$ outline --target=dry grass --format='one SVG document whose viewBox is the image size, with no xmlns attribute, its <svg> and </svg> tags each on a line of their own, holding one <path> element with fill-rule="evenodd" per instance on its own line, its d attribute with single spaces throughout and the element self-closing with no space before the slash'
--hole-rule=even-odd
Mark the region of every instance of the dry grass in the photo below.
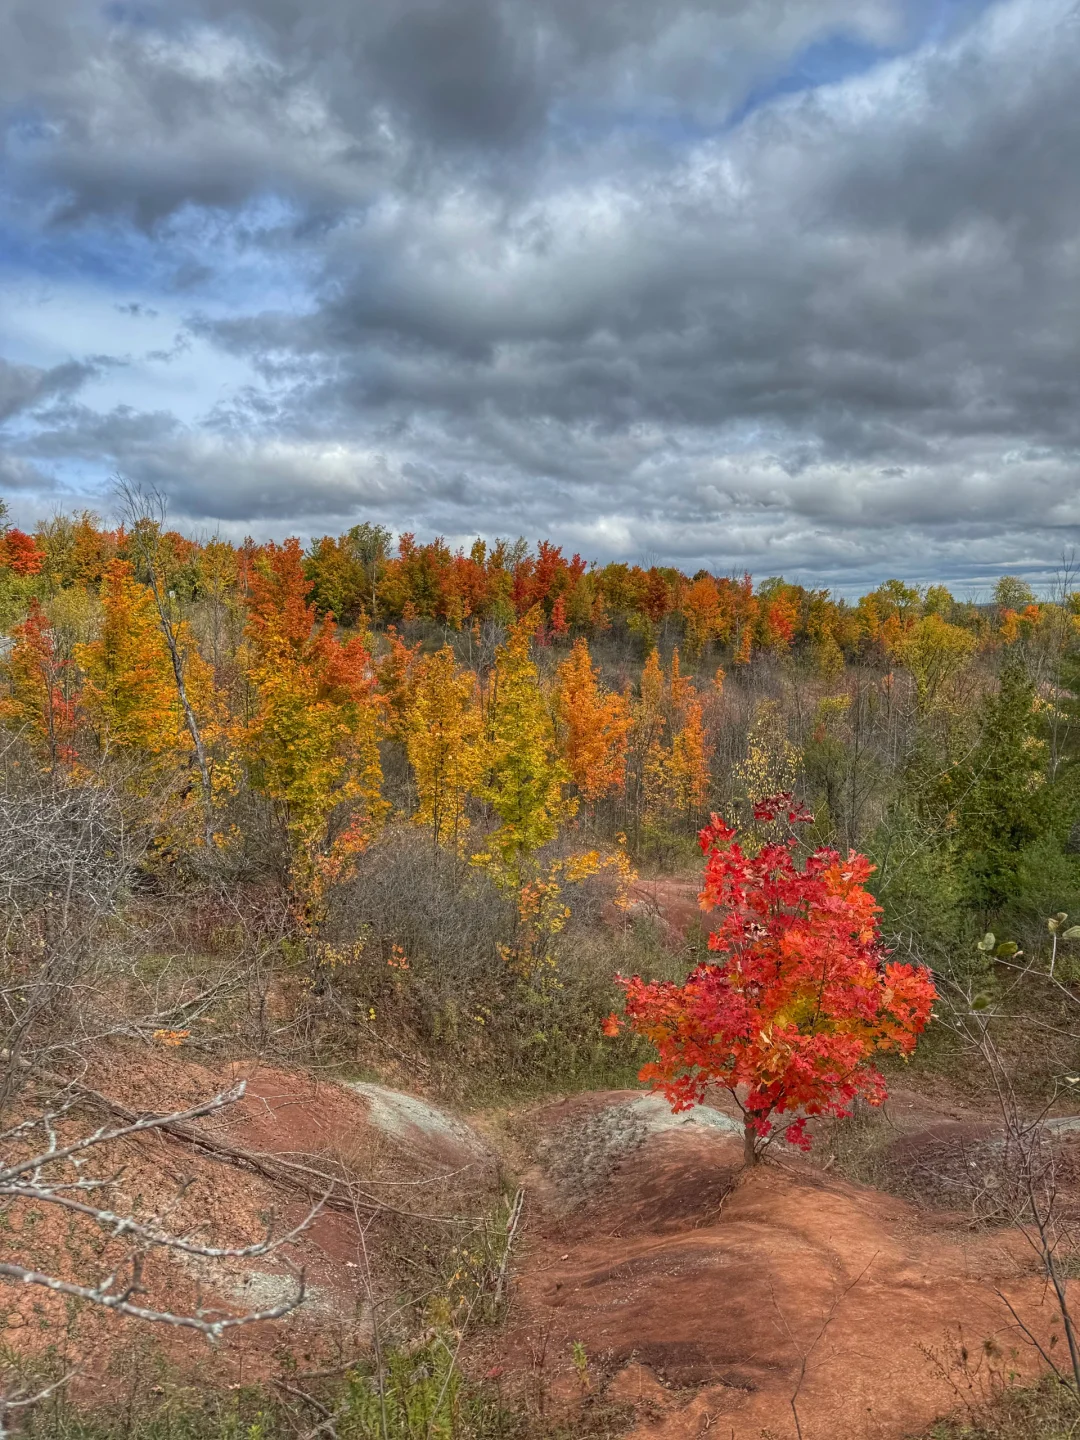
<svg viewBox="0 0 1080 1440">
<path fill-rule="evenodd" d="M 1004 1387 L 986 1401 L 968 1408 L 961 1417 L 940 1422 L 917 1440 L 1074 1440 L 1080 1433 L 1080 1410 L 1075 1393 L 1051 1378 L 1034 1387 Z"/>
</svg>

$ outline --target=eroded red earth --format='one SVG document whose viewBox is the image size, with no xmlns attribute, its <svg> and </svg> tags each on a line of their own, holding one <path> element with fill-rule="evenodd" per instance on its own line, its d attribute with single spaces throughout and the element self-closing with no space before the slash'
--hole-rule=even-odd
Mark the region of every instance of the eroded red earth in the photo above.
<svg viewBox="0 0 1080 1440">
<path fill-rule="evenodd" d="M 958 1356 L 962 1343 L 983 1369 L 1034 1371 L 1034 1353 L 1009 1313 L 1005 1298 L 1044 1343 L 1054 1327 L 1053 1309 L 1033 1268 L 1031 1249 L 1016 1231 L 974 1232 L 949 1213 L 930 1216 L 906 1201 L 836 1179 L 803 1161 L 789 1159 L 742 1173 L 739 1139 L 694 1125 L 648 1136 L 612 1170 L 602 1193 L 577 1210 L 558 1203 L 541 1166 L 534 1171 L 535 1221 L 519 1268 L 517 1298 L 507 1343 L 511 1363 L 523 1378 L 542 1361 L 554 1391 L 570 1404 L 583 1383 L 572 1354 L 577 1341 L 589 1357 L 588 1385 L 636 1407 L 635 1436 L 666 1440 L 712 1432 L 729 1440 L 760 1440 L 762 1434 L 808 1440 L 882 1440 L 911 1434 L 953 1408 L 970 1378 Z"/>
<path fill-rule="evenodd" d="M 223 1141 L 323 1168 L 333 1159 L 391 1200 L 450 1176 L 458 1201 L 481 1209 L 495 1203 L 498 1147 L 526 1188 L 525 1223 L 514 1250 L 507 1322 L 473 1343 L 463 1359 L 478 1376 L 497 1368 L 506 1394 L 521 1393 L 570 1412 L 598 1395 L 626 1406 L 629 1434 L 661 1440 L 709 1434 L 728 1440 L 900 1440 L 948 1412 L 991 1371 L 1034 1374 L 1037 1359 L 1008 1306 L 1045 1346 L 1053 1334 L 1055 1314 L 1029 1245 L 1015 1228 L 974 1225 L 960 1198 L 940 1157 L 992 1153 L 984 1120 L 906 1091 L 895 1100 L 905 1134 L 889 1151 L 900 1178 L 911 1167 L 912 1200 L 848 1182 L 791 1153 L 746 1173 L 734 1119 L 716 1111 L 676 1124 L 663 1105 L 636 1092 L 593 1093 L 467 1124 L 414 1097 L 360 1092 L 288 1071 L 250 1067 L 248 1095 L 213 1128 Z M 313 1302 L 284 1324 L 241 1331 L 215 1352 L 211 1373 L 224 1384 L 274 1373 L 284 1348 L 312 1366 L 362 1353 L 371 1329 L 364 1247 L 409 1243 L 409 1227 L 359 1233 L 356 1217 L 339 1211 L 323 1215 L 295 1247 L 290 1262 L 305 1268 Z M 239 1240 L 259 1237 L 271 1211 L 287 1226 L 305 1212 L 306 1198 L 159 1136 L 128 1146 L 122 1157 L 132 1192 L 148 1201 L 182 1192 L 176 1223 Z M 5 1341 L 22 1352 L 57 1345 L 83 1367 L 83 1394 L 108 1396 L 118 1351 L 139 1337 L 108 1317 L 78 1333 L 65 1329 L 63 1307 L 22 1287 L 4 1287 Z M 123 1103 L 151 1093 L 159 1105 L 179 1106 L 225 1085 L 237 1074 L 158 1057 L 97 1077 Z M 283 1259 L 198 1275 L 179 1267 L 156 1278 L 178 1306 L 215 1294 L 230 1307 L 275 1295 L 292 1280 Z M 36 1261 L 94 1269 L 95 1255 L 74 1251 L 52 1217 L 43 1217 L 32 1235 Z M 211 1375 L 204 1341 L 170 1333 L 171 1359 L 206 1380 Z M 920 1196 L 920 1174 L 930 1169 L 946 1189 Z M 948 1144 L 951 1125 L 969 1150 Z M 377 1280 L 382 1256 L 369 1256 Z"/>
</svg>

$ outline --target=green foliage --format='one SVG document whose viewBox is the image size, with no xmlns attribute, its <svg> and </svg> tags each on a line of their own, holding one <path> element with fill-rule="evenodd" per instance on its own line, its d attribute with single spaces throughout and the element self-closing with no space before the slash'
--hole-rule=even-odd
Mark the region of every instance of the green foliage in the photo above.
<svg viewBox="0 0 1080 1440">
<path fill-rule="evenodd" d="M 378 608 L 377 591 L 384 574 L 392 533 L 382 526 L 365 523 L 353 527 L 342 537 L 325 536 L 313 542 L 305 560 L 305 575 L 312 587 L 310 597 L 320 614 L 332 614 L 341 624 L 354 625 L 366 610 L 373 618 Z"/>
<path fill-rule="evenodd" d="M 1066 762 L 1050 773 L 1045 711 L 1027 674 L 1017 662 L 1009 661 L 1003 670 L 999 692 L 985 703 L 978 741 L 968 763 L 955 767 L 946 779 L 945 792 L 953 804 L 955 865 L 963 902 L 986 921 L 1005 916 L 1005 928 L 1029 927 L 1048 911 L 1075 908 L 1080 891 L 1080 866 L 1065 850 L 1070 820 L 1077 804 L 1076 770 Z"/>
<path fill-rule="evenodd" d="M 848 718 L 851 702 L 849 694 L 824 697 L 818 704 L 811 733 L 803 748 L 803 771 L 808 799 L 814 816 L 813 839 L 819 845 L 836 844 L 838 832 L 838 818 L 842 813 L 845 791 L 851 775 L 851 754 Z"/>
<path fill-rule="evenodd" d="M 945 585 L 940 584 L 929 586 L 924 597 L 923 609 L 926 615 L 938 615 L 945 619 L 949 619 L 955 605 L 954 597 Z"/>
<path fill-rule="evenodd" d="M 0 635 L 7 635 L 13 627 L 25 619 L 32 599 L 41 595 L 44 587 L 39 576 L 19 576 L 6 567 L 0 567 Z"/>
<path fill-rule="evenodd" d="M 883 929 L 886 934 L 914 937 L 920 952 L 937 969 L 954 975 L 970 954 L 964 940 L 978 922 L 968 916 L 947 832 L 934 826 L 932 819 L 906 798 L 893 806 L 875 831 L 866 851 L 877 867 L 868 885 L 883 908 Z"/>
<path fill-rule="evenodd" d="M 1066 755 L 1051 768 L 1046 709 L 1021 663 L 1010 659 L 1003 669 L 999 689 L 985 699 L 971 746 L 961 760 L 948 764 L 948 747 L 964 732 L 925 732 L 913 748 L 895 798 L 877 828 L 868 849 L 879 869 L 871 885 L 884 908 L 886 932 L 913 937 L 922 952 L 946 973 L 971 978 L 971 966 L 979 964 L 971 945 L 988 927 L 1016 937 L 1026 946 L 1045 941 L 1044 916 L 1057 910 L 1080 911 L 1080 865 L 1067 848 L 1070 824 L 1077 808 L 1077 768 Z"/>
<path fill-rule="evenodd" d="M 1042 792 L 1046 782 L 1046 746 L 1041 737 L 1033 684 L 1019 665 L 1009 662 L 1002 673 L 1000 692 L 986 704 L 979 740 L 969 763 L 950 775 L 950 788 L 956 799 L 956 847 L 967 899 L 986 914 L 998 912 L 1015 897 L 1020 856 L 1040 837 L 1040 812 L 1046 809 Z"/>
<path fill-rule="evenodd" d="M 23 1434 L 30 1440 L 279 1440 L 293 1433 L 287 1414 L 274 1394 L 251 1386 L 224 1393 L 209 1387 L 197 1395 L 187 1390 L 172 1392 L 156 1404 L 133 1406 L 130 1402 L 84 1408 L 70 1404 L 62 1395 L 28 1412 L 23 1422 Z"/>
<path fill-rule="evenodd" d="M 383 1374 L 354 1372 L 350 1377 L 342 1421 L 337 1428 L 341 1440 L 418 1440 L 449 1440 L 462 1433 L 462 1422 L 467 1420 L 461 1373 L 457 1368 L 455 1354 L 445 1339 L 438 1337 L 417 1354 L 398 1350 L 389 1356 Z M 472 1403 L 468 1408 L 481 1411 L 474 1417 L 483 1424 L 485 1418 L 481 1408 Z"/>
</svg>

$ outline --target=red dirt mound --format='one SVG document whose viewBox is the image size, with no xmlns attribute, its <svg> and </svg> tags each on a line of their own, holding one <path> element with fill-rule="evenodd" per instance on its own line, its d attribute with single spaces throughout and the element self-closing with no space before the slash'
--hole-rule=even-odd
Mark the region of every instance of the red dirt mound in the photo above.
<svg viewBox="0 0 1080 1440">
<path fill-rule="evenodd" d="M 1022 1236 L 1004 1229 L 985 1236 L 930 1220 L 904 1200 L 830 1178 L 799 1158 L 742 1173 L 739 1141 L 706 1126 L 691 1125 L 648 1136 L 623 1155 L 591 1207 L 568 1211 L 542 1169 L 534 1175 L 532 1233 L 521 1262 L 509 1347 L 519 1381 L 535 1385 L 541 1360 L 554 1393 L 571 1397 L 584 1383 L 572 1360 L 575 1342 L 584 1346 L 590 1363 L 585 1385 L 636 1407 L 635 1437 L 669 1440 L 712 1432 L 728 1440 L 759 1440 L 765 1430 L 777 1440 L 880 1440 L 908 1435 L 951 1409 L 956 1399 L 945 1356 L 960 1335 L 976 1352 L 985 1340 L 1009 1370 L 1035 1370 L 1034 1358 L 998 1293 L 1002 1292 L 1036 1333 L 1047 1336 L 1054 1316 Z"/>
</svg>

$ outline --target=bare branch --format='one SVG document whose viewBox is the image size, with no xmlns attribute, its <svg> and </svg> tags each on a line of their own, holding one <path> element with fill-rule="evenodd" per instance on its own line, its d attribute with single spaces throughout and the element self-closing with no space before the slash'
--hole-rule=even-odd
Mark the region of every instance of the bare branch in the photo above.
<svg viewBox="0 0 1080 1440">
<path fill-rule="evenodd" d="M 52 1149 L 0 1170 L 0 1185 L 9 1184 L 21 1175 L 74 1156 L 92 1148 L 151 1130 L 166 1130 L 173 1126 L 214 1113 L 242 1098 L 247 1082 L 241 1081 L 227 1091 L 223 1091 L 199 1105 L 165 1115 L 150 1115 L 133 1120 L 130 1124 L 111 1130 L 103 1128 L 66 1146 Z"/>
<path fill-rule="evenodd" d="M 208 1259 L 238 1259 L 265 1256 L 293 1242 L 308 1229 L 325 1207 L 325 1198 L 312 1206 L 304 1220 L 287 1233 L 274 1237 L 269 1229 L 264 1240 L 245 1247 L 216 1247 L 199 1244 L 164 1232 L 114 1212 L 84 1204 L 57 1190 L 49 1190 L 36 1186 L 5 1186 L 0 1183 L 0 1196 L 58 1205 L 88 1218 L 112 1232 L 113 1238 L 131 1237 L 142 1240 L 152 1247 L 173 1250 Z M 80 1182 L 80 1188 L 99 1187 L 114 1183 L 110 1181 Z"/>
<path fill-rule="evenodd" d="M 59 1294 L 92 1302 L 116 1313 L 145 1321 L 196 1330 L 210 1338 L 219 1338 L 226 1330 L 261 1322 L 281 1319 L 302 1304 L 306 1295 L 304 1277 L 301 1272 L 296 1295 L 286 1302 L 267 1310 L 247 1313 L 211 1321 L 199 1315 L 178 1315 L 171 1312 L 155 1310 L 132 1304 L 129 1297 L 138 1288 L 134 1281 L 119 1293 L 110 1289 L 116 1277 L 110 1275 L 99 1287 L 82 1286 L 8 1262 L 0 1262 L 0 1276 L 29 1285 L 37 1285 Z"/>
</svg>

